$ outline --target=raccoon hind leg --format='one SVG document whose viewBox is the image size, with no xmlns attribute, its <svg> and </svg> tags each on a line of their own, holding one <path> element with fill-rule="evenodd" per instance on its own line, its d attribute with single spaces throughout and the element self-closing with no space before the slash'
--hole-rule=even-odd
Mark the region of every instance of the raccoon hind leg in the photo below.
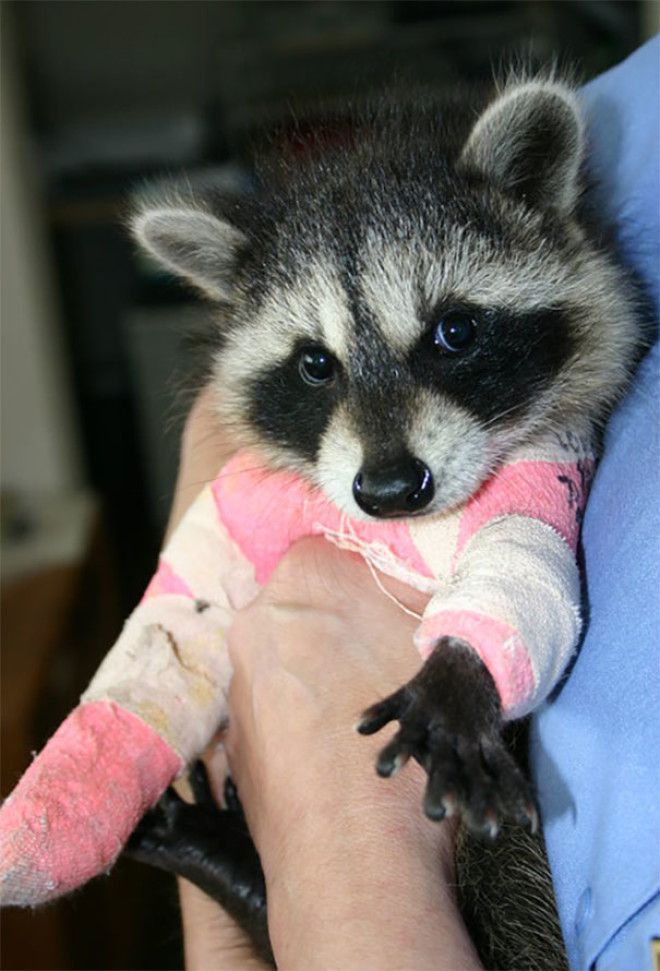
<svg viewBox="0 0 660 971">
<path fill-rule="evenodd" d="M 196 802 L 189 804 L 170 787 L 156 806 L 144 816 L 131 837 L 125 851 L 129 857 L 187 879 L 199 887 L 226 910 L 246 933 L 260 957 L 275 965 L 267 929 L 266 897 L 264 876 L 256 849 L 249 833 L 235 789 L 231 783 L 226 794 L 229 808 L 221 809 L 214 799 L 204 765 L 199 761 L 191 771 L 190 782 Z"/>
</svg>

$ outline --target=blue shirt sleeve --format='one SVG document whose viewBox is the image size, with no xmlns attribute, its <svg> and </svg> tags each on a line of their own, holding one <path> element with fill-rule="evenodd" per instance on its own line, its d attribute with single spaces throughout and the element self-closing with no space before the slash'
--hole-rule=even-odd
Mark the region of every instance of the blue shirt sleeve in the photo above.
<svg viewBox="0 0 660 971">
<path fill-rule="evenodd" d="M 603 455 L 586 512 L 583 537 L 590 617 L 586 637 L 571 674 L 561 690 L 533 719 L 531 754 L 562 925 L 572 968 L 605 971 L 652 971 L 652 937 L 660 937 L 660 642 L 660 412 L 657 393 L 660 373 L 660 347 L 656 344 L 644 359 L 630 391 L 608 424 Z M 582 93 L 588 121 L 598 204 L 613 220 L 624 257 L 642 276 L 658 313 L 660 246 L 660 38 L 655 38 L 620 65 L 588 85 Z"/>
</svg>

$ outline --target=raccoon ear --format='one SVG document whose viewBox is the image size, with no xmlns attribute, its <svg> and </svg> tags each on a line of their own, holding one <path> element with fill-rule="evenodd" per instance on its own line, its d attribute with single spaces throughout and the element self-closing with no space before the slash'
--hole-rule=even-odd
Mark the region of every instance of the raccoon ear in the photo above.
<svg viewBox="0 0 660 971">
<path fill-rule="evenodd" d="M 578 175 L 584 152 L 583 123 L 575 96 L 569 87 L 552 81 L 533 80 L 508 85 L 485 110 L 476 123 L 461 154 L 461 165 L 478 171 L 489 178 L 505 191 L 524 197 L 531 205 L 567 213 L 573 208 L 579 193 Z"/>
<path fill-rule="evenodd" d="M 247 246 L 247 238 L 244 233 L 226 221 L 206 211 L 181 204 L 153 203 L 145 202 L 131 218 L 131 229 L 134 236 L 144 249 L 171 272 L 186 279 L 212 299 L 231 303 L 235 267 L 238 254 Z"/>
</svg>

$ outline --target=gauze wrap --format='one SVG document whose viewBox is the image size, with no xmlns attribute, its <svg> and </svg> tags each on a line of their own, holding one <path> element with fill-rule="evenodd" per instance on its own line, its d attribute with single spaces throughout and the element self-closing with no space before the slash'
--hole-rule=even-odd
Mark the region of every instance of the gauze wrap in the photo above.
<svg viewBox="0 0 660 971">
<path fill-rule="evenodd" d="M 190 761 L 200 754 L 227 716 L 226 694 L 231 672 L 224 640 L 234 612 L 251 602 L 291 545 L 305 536 L 319 536 L 362 555 L 376 573 L 390 575 L 429 595 L 428 603 L 413 640 L 425 659 L 442 636 L 451 635 L 468 641 L 492 673 L 507 718 L 526 714 L 551 692 L 575 648 L 580 630 L 580 583 L 574 555 L 593 461 L 590 445 L 574 435 L 552 435 L 516 453 L 463 507 L 444 514 L 397 521 L 364 521 L 348 517 L 294 473 L 265 471 L 253 454 L 238 453 L 194 502 L 163 552 L 154 578 L 76 708 L 33 762 L 0 811 L 0 899 L 3 904 L 35 905 L 70 891 L 111 866 L 139 819 Z"/>
</svg>

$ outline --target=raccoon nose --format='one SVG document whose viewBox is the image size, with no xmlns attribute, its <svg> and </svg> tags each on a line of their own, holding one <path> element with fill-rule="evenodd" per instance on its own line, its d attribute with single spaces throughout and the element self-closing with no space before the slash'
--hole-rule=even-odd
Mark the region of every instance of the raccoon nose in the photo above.
<svg viewBox="0 0 660 971">
<path fill-rule="evenodd" d="M 357 504 L 362 510 L 372 516 L 382 518 L 410 515 L 428 506 L 434 494 L 434 483 L 431 471 L 423 462 L 415 458 L 406 456 L 394 463 L 382 465 L 375 469 L 363 469 L 355 477 L 353 484 L 353 495 Z"/>
</svg>

